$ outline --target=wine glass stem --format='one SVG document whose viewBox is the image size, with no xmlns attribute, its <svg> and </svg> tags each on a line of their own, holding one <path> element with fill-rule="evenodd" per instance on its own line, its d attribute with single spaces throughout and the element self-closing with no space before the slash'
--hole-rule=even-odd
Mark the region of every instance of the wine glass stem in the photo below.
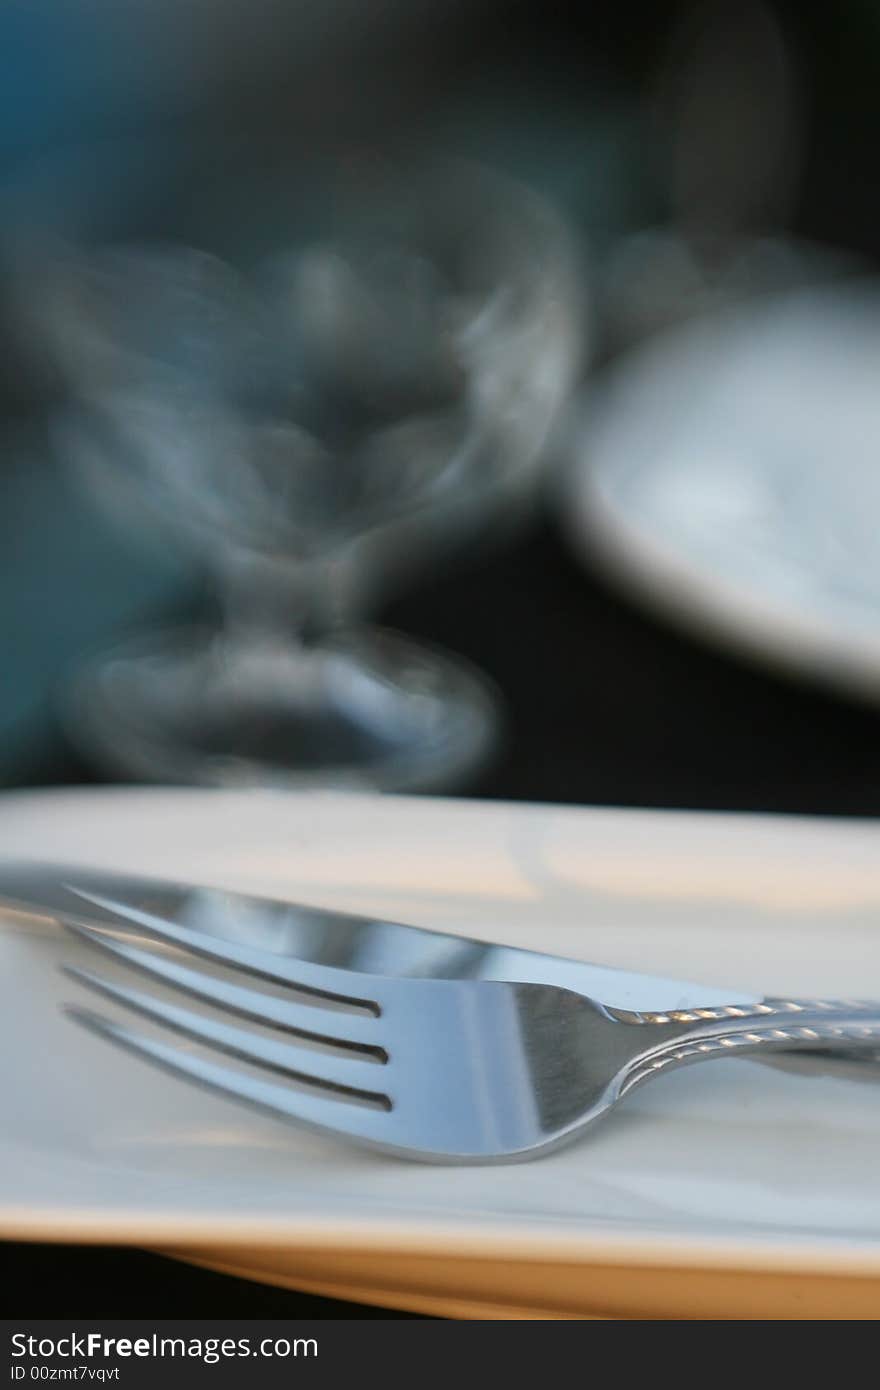
<svg viewBox="0 0 880 1390">
<path fill-rule="evenodd" d="M 330 632 L 345 625 L 348 614 L 344 584 L 331 559 L 323 557 L 309 561 L 285 559 L 274 560 L 242 551 L 229 551 L 219 557 L 215 566 L 225 636 L 228 641 L 251 645 L 283 641 L 288 648 L 295 646 L 304 649 L 314 645 Z"/>
</svg>

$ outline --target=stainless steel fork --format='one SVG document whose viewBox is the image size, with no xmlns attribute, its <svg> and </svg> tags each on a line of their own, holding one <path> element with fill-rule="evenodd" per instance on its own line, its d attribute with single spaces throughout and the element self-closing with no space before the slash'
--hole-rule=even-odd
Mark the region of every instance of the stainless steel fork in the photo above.
<svg viewBox="0 0 880 1390">
<path fill-rule="evenodd" d="M 535 1157 L 574 1138 L 637 1086 L 680 1065 L 721 1056 L 766 1056 L 783 1051 L 843 1050 L 880 1045 L 880 1004 L 849 1001 L 760 1000 L 658 1011 L 614 1008 L 554 984 L 484 979 L 396 978 L 292 957 L 206 933 L 85 888 L 70 889 L 106 921 L 65 920 L 72 932 L 171 990 L 168 1000 L 75 967 L 69 973 L 104 996 L 205 1047 L 203 1056 L 74 1005 L 70 1014 L 102 1036 L 175 1074 L 302 1124 L 406 1157 L 438 1162 L 492 1162 Z M 208 1014 L 176 1002 L 177 991 L 221 1012 Z M 241 972 L 264 984 L 262 989 L 240 983 Z M 216 1052 L 235 1058 L 245 1067 L 222 1064 Z M 147 938 L 130 936 L 133 925 Z"/>
</svg>

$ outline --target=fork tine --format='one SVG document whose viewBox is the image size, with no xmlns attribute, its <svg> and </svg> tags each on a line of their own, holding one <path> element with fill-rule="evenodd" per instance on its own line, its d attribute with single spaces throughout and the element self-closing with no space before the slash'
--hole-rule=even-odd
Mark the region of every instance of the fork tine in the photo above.
<svg viewBox="0 0 880 1390">
<path fill-rule="evenodd" d="M 342 1135 L 387 1149 L 383 1136 L 388 1118 L 386 1111 L 349 1103 L 340 1093 L 322 1095 L 296 1090 L 271 1082 L 265 1082 L 210 1062 L 160 1041 L 134 1032 L 92 1011 L 75 1006 L 65 1006 L 68 1016 L 100 1037 L 116 1044 L 179 1078 L 193 1080 L 212 1090 L 246 1103 L 263 1111 L 336 1136 Z"/>
<path fill-rule="evenodd" d="M 240 1028 L 197 1015 L 188 1010 L 158 1000 L 142 992 L 118 985 L 79 967 L 66 967 L 67 974 L 113 1000 L 179 1032 L 245 1061 L 291 1077 L 309 1085 L 353 1094 L 391 1108 L 388 1097 L 374 1085 L 384 1077 L 381 1067 L 368 1059 L 354 1057 L 342 1059 L 314 1053 L 293 1044 L 264 1038 Z"/>
<path fill-rule="evenodd" d="M 366 976 L 361 973 L 301 960 L 290 960 L 240 943 L 223 940 L 169 921 L 162 917 L 68 882 L 66 889 L 83 901 L 98 907 L 130 924 L 140 925 L 160 939 L 182 947 L 193 953 L 226 965 L 232 965 L 259 977 L 342 1003 L 379 1013 L 380 1009 L 376 1000 L 364 994 Z"/>
<path fill-rule="evenodd" d="M 67 920 L 64 925 L 74 934 L 150 976 L 180 989 L 192 996 L 254 1021 L 281 1029 L 286 1032 L 335 1047 L 366 1052 L 380 1060 L 385 1060 L 385 1051 L 375 1042 L 376 1019 L 339 1010 L 329 1011 L 316 1004 L 300 1004 L 281 999 L 203 974 L 172 960 L 162 958 L 109 936 L 104 931 Z"/>
</svg>

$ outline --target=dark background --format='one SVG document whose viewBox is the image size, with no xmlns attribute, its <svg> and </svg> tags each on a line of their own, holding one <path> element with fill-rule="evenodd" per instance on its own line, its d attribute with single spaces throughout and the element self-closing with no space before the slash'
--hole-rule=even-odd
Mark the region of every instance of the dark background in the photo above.
<svg viewBox="0 0 880 1390">
<path fill-rule="evenodd" d="M 880 724 L 877 713 L 713 650 L 646 616 L 569 553 L 549 506 L 515 542 L 466 557 L 453 574 L 429 576 L 387 607 L 383 621 L 470 657 L 495 680 L 507 701 L 507 736 L 503 752 L 471 792 L 479 796 L 567 802 L 868 816 L 880 812 Z M 431 124 L 438 109 L 472 110 L 459 96 L 492 87 L 494 103 L 526 145 L 533 107 L 545 125 L 547 89 L 556 91 L 555 113 L 564 112 L 565 140 L 544 134 L 561 162 L 571 158 L 571 130 L 611 129 L 588 186 L 559 167 L 554 175 L 577 216 L 606 175 L 616 193 L 586 232 L 607 237 L 614 221 L 632 227 L 665 215 L 661 171 L 649 141 L 639 141 L 641 100 L 676 15 L 676 7 L 587 4 L 416 4 L 404 18 L 393 5 L 372 28 L 362 21 L 344 38 L 330 30 L 317 45 L 308 82 L 296 62 L 230 69 L 224 48 L 208 63 L 201 40 L 164 6 L 167 42 L 203 55 L 202 82 L 194 89 L 179 77 L 161 92 L 125 80 L 139 68 L 133 29 L 101 4 L 65 7 L 41 3 L 0 7 L 0 165 L 13 196 L 27 170 L 79 134 L 89 138 L 112 123 L 155 136 L 178 124 L 260 120 L 283 113 L 304 142 L 344 143 L 351 135 Z M 75 498 L 46 441 L 51 392 L 11 345 L 0 374 L 0 399 L 16 448 L 0 454 L 0 690 L 9 713 L 0 728 L 0 783 L 21 787 L 100 781 L 66 741 L 53 710 L 53 690 L 69 659 L 117 626 L 199 607 L 202 589 L 185 562 L 132 553 L 107 522 Z M 776 5 L 799 62 L 805 100 L 804 165 L 790 231 L 857 251 L 873 263 L 880 254 L 880 188 L 876 160 L 880 79 L 880 16 L 870 3 Z M 1 1251 L 8 1315 L 360 1317 L 356 1308 L 198 1271 L 138 1252 L 7 1245 Z M 274 6 L 256 5 L 265 23 Z"/>
</svg>

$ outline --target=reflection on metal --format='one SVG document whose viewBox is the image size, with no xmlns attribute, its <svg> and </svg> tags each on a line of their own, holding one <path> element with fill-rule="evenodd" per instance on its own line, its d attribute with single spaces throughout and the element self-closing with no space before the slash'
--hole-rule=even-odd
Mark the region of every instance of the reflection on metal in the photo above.
<svg viewBox="0 0 880 1390">
<path fill-rule="evenodd" d="M 496 948 L 467 940 L 444 956 L 440 934 L 427 933 L 432 970 L 409 941 L 411 964 L 407 978 L 389 972 L 395 941 L 416 929 L 359 920 L 335 914 L 204 890 L 128 881 L 76 870 L 34 870 L 4 869 L 0 882 L 9 902 L 27 904 L 55 918 L 112 960 L 133 966 L 173 991 L 169 1000 L 79 968 L 70 971 L 80 982 L 160 1028 L 145 1034 L 78 1006 L 70 1014 L 102 1036 L 173 1073 L 277 1115 L 395 1154 L 439 1162 L 484 1162 L 533 1157 L 573 1138 L 639 1084 L 672 1068 L 706 1058 L 786 1052 L 880 1047 L 880 1003 L 766 1000 L 731 1007 L 697 1007 L 627 1017 L 572 989 L 550 984 L 485 978 Z M 182 1006 L 174 989 L 216 1006 L 213 1014 Z M 205 1054 L 168 1043 L 165 1029 L 201 1046 Z M 450 966 L 465 972 L 457 978 L 439 978 L 431 972 Z M 244 1069 L 219 1064 L 216 1052 L 233 1057 Z M 530 953 L 506 952 L 507 960 L 528 964 Z M 241 974 L 258 982 L 258 989 L 237 983 Z M 259 1028 L 239 1026 L 242 1016 Z"/>
<path fill-rule="evenodd" d="M 143 925 L 155 918 L 197 934 L 201 943 L 228 942 L 299 962 L 330 966 L 350 972 L 400 977 L 489 980 L 553 985 L 600 1000 L 610 1009 L 639 1012 L 734 1005 L 754 1006 L 758 997 L 747 992 L 618 969 L 349 913 L 211 888 L 76 871 L 79 889 L 123 903 L 129 928 L 140 919 Z M 118 927 L 119 921 L 94 903 L 73 897 L 66 886 L 71 872 L 60 867 L 8 865 L 0 869 L 0 896 L 51 915 L 82 916 L 88 921 Z"/>
</svg>

